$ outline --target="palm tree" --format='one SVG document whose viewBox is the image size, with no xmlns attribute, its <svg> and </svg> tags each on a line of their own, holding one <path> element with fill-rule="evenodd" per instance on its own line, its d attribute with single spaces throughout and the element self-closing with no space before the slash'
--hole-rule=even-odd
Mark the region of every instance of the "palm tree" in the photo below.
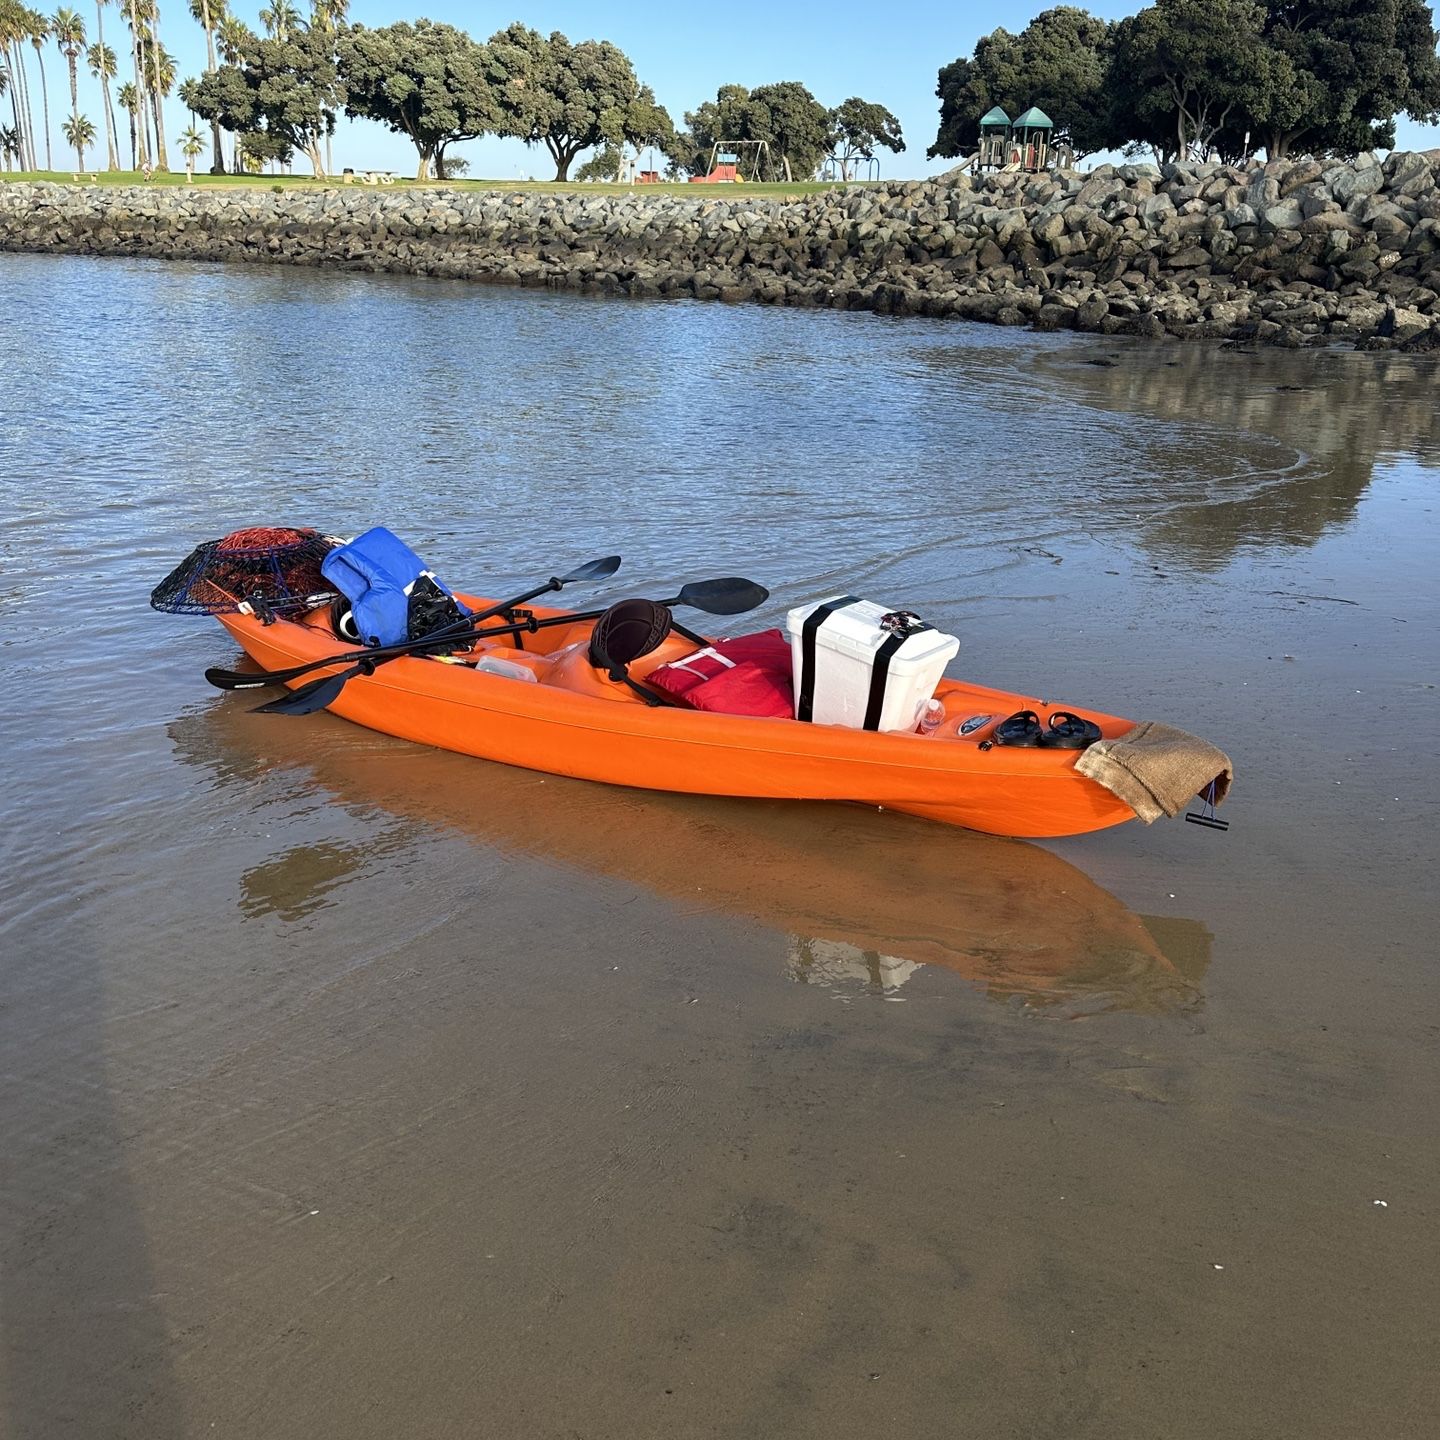
<svg viewBox="0 0 1440 1440">
<path fill-rule="evenodd" d="M 259 11 L 259 18 L 266 31 L 272 38 L 282 41 L 288 39 L 291 31 L 298 28 L 301 23 L 301 16 L 297 7 L 289 0 L 272 0 L 271 4 Z"/>
<path fill-rule="evenodd" d="M 8 14 L 4 0 L 0 0 L 0 97 L 11 89 L 8 30 Z M 7 129 L 0 128 L 0 150 L 3 154 L 9 169 L 9 152 L 6 138 L 11 132 Z"/>
<path fill-rule="evenodd" d="M 226 0 L 190 0 L 189 6 L 192 17 L 201 25 L 205 35 L 207 51 L 207 75 L 217 70 L 216 57 L 216 28 L 227 18 Z M 221 143 L 221 128 L 217 118 L 211 121 L 212 147 L 211 173 L 224 173 L 224 164 Z"/>
<path fill-rule="evenodd" d="M 216 34 L 220 58 L 227 64 L 244 65 L 247 46 L 253 39 L 252 31 L 237 16 L 228 13 L 216 24 Z"/>
<path fill-rule="evenodd" d="M 86 53 L 87 62 L 91 74 L 101 82 L 103 95 L 103 108 L 109 167 L 113 172 L 120 169 L 118 146 L 118 127 L 115 121 L 110 85 L 117 72 L 117 57 L 110 46 L 97 42 L 90 45 Z"/>
<path fill-rule="evenodd" d="M 193 184 L 196 159 L 204 149 L 205 139 L 193 124 L 180 134 L 180 148 L 185 161 L 187 176 L 187 184 Z"/>
<path fill-rule="evenodd" d="M 12 170 L 12 162 L 18 163 L 21 151 L 18 131 L 14 127 L 0 129 L 0 153 L 3 157 L 7 174 Z M 8 87 L 8 73 L 0 71 L 0 94 Z"/>
<path fill-rule="evenodd" d="M 37 169 L 32 139 L 34 122 L 30 112 L 22 43 L 31 36 L 31 13 L 15 0 L 0 0 L 0 57 L 4 58 L 15 124 L 14 129 L 20 144 L 20 169 Z"/>
<path fill-rule="evenodd" d="M 138 23 L 132 0 L 119 0 L 120 13 L 129 25 L 133 80 L 130 93 L 134 103 L 131 108 L 132 152 L 137 148 L 134 142 L 138 139 L 137 169 L 141 164 L 149 166 L 148 138 L 143 120 L 139 124 L 137 137 L 136 124 L 137 118 L 143 117 L 145 88 L 141 66 L 138 33 Z"/>
<path fill-rule="evenodd" d="M 77 168 L 81 173 L 85 173 L 84 151 L 93 145 L 97 133 L 93 124 L 88 118 L 76 113 L 62 123 L 62 132 L 67 142 L 75 148 L 78 162 Z"/>
<path fill-rule="evenodd" d="M 148 66 L 149 94 L 156 144 L 156 170 L 168 171 L 162 102 L 171 92 L 174 86 L 176 75 L 174 58 L 157 40 L 149 46 L 146 56 Z"/>
<path fill-rule="evenodd" d="M 141 102 L 140 115 L 148 118 L 153 127 L 154 151 L 150 151 L 150 132 L 143 118 L 140 128 L 143 163 L 153 161 L 156 169 L 167 172 L 161 101 L 169 86 L 161 86 L 160 55 L 163 48 L 158 45 L 159 10 L 155 0 L 121 0 L 121 12 L 130 23 L 137 92 Z"/>
<path fill-rule="evenodd" d="M 79 14 L 65 6 L 55 12 L 50 22 L 50 29 L 57 45 L 66 59 L 68 68 L 72 103 L 71 117 L 75 122 L 79 120 L 77 78 L 77 60 L 84 48 L 86 39 L 84 23 Z M 67 139 L 79 151 L 82 147 L 67 134 Z M 80 169 L 84 168 L 82 155 Z"/>
<path fill-rule="evenodd" d="M 162 102 L 174 85 L 175 71 L 173 59 L 165 50 L 159 39 L 159 0 L 147 0 L 149 15 L 149 51 L 150 69 L 148 77 L 156 140 L 156 169 L 165 173 L 169 170 L 164 133 Z"/>
<path fill-rule="evenodd" d="M 28 16 L 31 42 L 36 54 L 41 79 L 46 163 L 47 170 L 53 169 L 51 149 L 51 133 L 48 109 L 48 85 L 43 56 L 44 41 L 50 36 L 50 24 L 46 17 L 38 11 L 29 11 Z"/>
<path fill-rule="evenodd" d="M 111 0 L 95 0 L 97 20 L 97 42 L 102 60 L 107 53 L 111 57 L 108 70 L 102 65 L 99 71 L 92 64 L 92 71 L 101 81 L 104 97 L 102 115 L 105 131 L 110 169 L 118 171 L 119 165 L 113 110 L 110 99 L 109 82 L 116 72 L 114 52 L 105 47 L 103 28 L 103 8 Z"/>
<path fill-rule="evenodd" d="M 132 170 L 139 169 L 139 159 L 137 145 L 136 120 L 139 103 L 137 92 L 133 82 L 126 82 L 119 87 L 117 97 L 122 107 L 128 111 L 131 149 Z"/>
</svg>

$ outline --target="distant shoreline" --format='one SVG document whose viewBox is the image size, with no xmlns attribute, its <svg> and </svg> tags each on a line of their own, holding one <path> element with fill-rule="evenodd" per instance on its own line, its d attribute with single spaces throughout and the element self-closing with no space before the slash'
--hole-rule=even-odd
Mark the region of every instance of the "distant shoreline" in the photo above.
<svg viewBox="0 0 1440 1440">
<path fill-rule="evenodd" d="M 1440 151 L 1332 163 L 1302 158 L 1243 171 L 1219 165 L 1103 166 L 1089 173 L 991 175 L 844 187 L 476 185 L 320 185 L 262 179 L 248 185 L 0 183 L 0 246 L 2 250 L 315 265 L 633 296 L 665 296 L 866 310 L 1151 338 L 1200 338 L 1299 346 L 1349 341 L 1370 348 L 1440 349 Z"/>
</svg>

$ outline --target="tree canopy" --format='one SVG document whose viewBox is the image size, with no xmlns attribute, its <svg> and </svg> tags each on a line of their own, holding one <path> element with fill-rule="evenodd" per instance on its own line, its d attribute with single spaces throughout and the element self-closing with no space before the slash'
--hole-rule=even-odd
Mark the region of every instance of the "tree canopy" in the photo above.
<svg viewBox="0 0 1440 1440">
<path fill-rule="evenodd" d="M 787 81 L 758 87 L 750 93 L 750 104 L 765 117 L 762 123 L 768 130 L 767 138 L 787 171 L 787 178 L 808 178 L 815 174 L 829 149 L 829 112 L 802 83 Z"/>
<path fill-rule="evenodd" d="M 957 157 L 972 152 L 978 144 L 980 117 L 998 104 L 1013 118 L 1033 104 L 1047 113 L 1055 123 L 1055 137 L 1083 155 L 1110 144 L 1110 103 L 1107 84 L 1113 31 L 1109 23 L 1071 5 L 1044 10 L 1017 36 L 1001 28 L 979 40 L 971 58 L 961 58 L 940 69 L 936 93 L 942 103 L 937 141 L 927 150 L 928 157 Z"/>
<path fill-rule="evenodd" d="M 338 73 L 344 89 L 346 114 L 373 119 L 406 136 L 415 144 L 419 159 L 416 179 L 427 180 L 433 162 L 438 178 L 444 178 L 446 147 L 493 130 L 500 121 L 499 107 L 486 75 L 489 62 L 485 49 L 458 28 L 421 19 L 413 24 L 402 22 L 373 30 L 357 25 L 341 31 L 337 45 Z"/>
<path fill-rule="evenodd" d="M 1157 0 L 1152 6 L 1118 23 L 1114 32 L 1111 71 L 1112 135 L 1142 141 L 1181 158 L 1212 151 L 1220 135 L 1243 121 L 1249 125 L 1272 112 L 1278 71 L 1285 72 L 1262 43 L 1265 12 L 1260 0 Z"/>
<path fill-rule="evenodd" d="M 856 159 L 873 160 L 875 150 L 881 146 L 899 154 L 905 148 L 900 122 L 894 114 L 879 104 L 852 97 L 830 111 L 828 125 L 827 146 L 831 155 L 840 167 L 842 180 L 851 179 L 851 166 Z"/>
<path fill-rule="evenodd" d="M 767 142 L 776 165 L 787 167 L 793 176 L 807 178 L 814 174 L 830 147 L 830 114 L 804 85 L 791 81 L 761 86 L 752 91 L 740 85 L 721 85 L 714 101 L 707 101 L 685 116 L 687 131 L 673 153 L 680 166 L 693 174 L 704 174 L 714 145 L 729 142 Z"/>
<path fill-rule="evenodd" d="M 1394 143 L 1394 116 L 1404 112 L 1423 122 L 1440 118 L 1440 74 L 1433 14 L 1426 0 L 1157 0 L 1134 15 L 1113 25 L 1067 5 L 1043 12 L 1018 36 L 1001 29 L 981 38 L 970 57 L 959 58 L 939 71 L 940 126 L 929 156 L 954 157 L 975 150 L 980 116 L 996 104 L 1011 113 L 1038 104 L 1078 153 L 1146 145 L 1167 156 L 1218 153 L 1237 155 L 1262 145 L 1271 157 L 1287 155 L 1297 144 L 1315 152 L 1345 154 Z"/>
<path fill-rule="evenodd" d="M 1277 108 L 1272 117 L 1257 124 L 1257 135 L 1269 154 L 1283 156 L 1299 143 L 1312 150 L 1351 154 L 1370 148 L 1394 145 L 1394 117 L 1402 112 L 1429 124 L 1440 118 L 1440 75 L 1434 14 L 1425 0 L 1271 0 L 1265 6 L 1264 40 L 1267 51 L 1291 67 L 1285 78 L 1299 103 Z"/>
<path fill-rule="evenodd" d="M 274 153 L 276 147 L 298 150 L 307 156 L 317 177 L 325 174 L 322 140 L 333 131 L 342 94 L 336 65 L 333 38 L 316 27 L 290 31 L 286 39 L 253 39 L 246 44 L 244 64 L 227 64 L 186 84 L 186 101 L 197 114 L 240 134 L 262 136 L 263 140 L 243 146 L 249 154 Z"/>
<path fill-rule="evenodd" d="M 556 163 L 556 180 L 567 180 L 570 165 L 583 150 L 602 145 L 664 143 L 672 131 L 671 120 L 648 86 L 640 85 L 629 59 L 611 42 L 588 40 L 573 43 L 557 30 L 547 37 L 517 22 L 488 41 L 489 75 L 498 108 L 498 134 L 545 146 Z"/>
</svg>

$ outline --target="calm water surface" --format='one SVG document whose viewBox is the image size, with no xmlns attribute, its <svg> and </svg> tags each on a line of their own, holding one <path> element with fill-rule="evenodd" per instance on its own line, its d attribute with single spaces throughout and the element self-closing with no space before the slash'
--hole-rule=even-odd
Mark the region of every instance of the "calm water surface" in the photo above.
<svg viewBox="0 0 1440 1440">
<path fill-rule="evenodd" d="M 393 278 L 0 255 L 0 672 L 5 771 L 0 898 L 0 1434 L 114 1436 L 1427 1436 L 1436 1408 L 1437 1037 L 1434 865 L 1440 426 L 1433 362 L 1347 353 L 1253 354 L 847 315 L 605 301 Z M 1239 774 L 1225 837 L 1175 823 L 1034 847 L 865 812 L 632 795 L 407 747 L 333 720 L 259 717 L 200 678 L 236 652 L 214 625 L 151 613 L 147 591 L 194 543 L 255 522 L 394 527 L 456 584 L 503 594 L 608 551 L 625 555 L 624 579 L 591 601 L 743 572 L 775 592 L 759 622 L 841 588 L 914 609 L 963 638 L 959 669 L 982 680 L 1184 725 L 1230 750 Z"/>
</svg>

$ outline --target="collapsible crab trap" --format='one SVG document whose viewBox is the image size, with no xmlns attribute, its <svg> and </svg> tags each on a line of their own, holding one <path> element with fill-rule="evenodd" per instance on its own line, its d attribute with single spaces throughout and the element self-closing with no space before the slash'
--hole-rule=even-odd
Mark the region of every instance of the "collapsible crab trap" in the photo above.
<svg viewBox="0 0 1440 1440">
<path fill-rule="evenodd" d="M 197 546 L 191 554 L 156 586 L 149 599 L 153 609 L 172 614 L 207 615 L 239 611 L 243 605 L 261 611 L 317 606 L 333 598 L 334 592 L 321 573 L 321 562 L 337 542 L 310 528 L 251 527 Z"/>
</svg>

